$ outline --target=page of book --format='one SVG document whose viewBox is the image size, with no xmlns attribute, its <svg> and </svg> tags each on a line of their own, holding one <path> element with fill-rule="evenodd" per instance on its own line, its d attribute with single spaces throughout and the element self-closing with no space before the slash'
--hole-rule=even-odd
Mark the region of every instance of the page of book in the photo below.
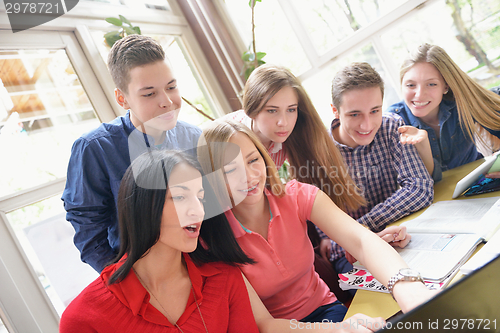
<svg viewBox="0 0 500 333">
<path fill-rule="evenodd" d="M 483 266 L 490 261 L 495 258 L 500 254 L 500 231 L 497 231 L 483 247 L 468 261 L 460 268 L 461 274 L 468 274 L 475 270 L 476 270 Z"/>
<path fill-rule="evenodd" d="M 487 198 L 440 201 L 431 205 L 418 217 L 401 224 L 407 227 L 407 231 L 411 234 L 415 232 L 428 233 L 476 233 L 485 238 L 493 231 L 500 227 L 500 201 L 499 197 L 491 197 Z"/>
<path fill-rule="evenodd" d="M 419 271 L 422 277 L 426 280 L 439 282 L 445 279 L 451 274 L 459 269 L 459 268 L 470 256 L 476 247 L 481 242 L 481 238 L 474 234 L 434 234 L 430 233 L 420 234 L 412 234 L 411 242 L 404 249 L 395 248 L 410 267 Z"/>
</svg>

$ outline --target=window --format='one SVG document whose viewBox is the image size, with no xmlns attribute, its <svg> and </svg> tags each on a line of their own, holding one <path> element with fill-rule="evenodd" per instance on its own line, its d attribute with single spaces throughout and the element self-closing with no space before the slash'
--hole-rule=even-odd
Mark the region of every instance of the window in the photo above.
<svg viewBox="0 0 500 333">
<path fill-rule="evenodd" d="M 424 42 L 442 46 L 460 67 L 479 83 L 487 88 L 500 85 L 500 2 L 489 0 L 454 1 L 436 0 L 349 0 L 335 1 L 313 0 L 269 0 L 255 3 L 255 33 L 257 52 L 266 52 L 265 61 L 286 66 L 301 79 L 326 125 L 330 124 L 332 117 L 330 106 L 331 100 L 331 81 L 337 70 L 353 61 L 367 61 L 381 73 L 386 85 L 384 108 L 400 99 L 399 67 L 409 51 Z M 232 19 L 245 45 L 251 43 L 251 11 L 247 1 L 229 0 L 219 0 L 221 8 L 225 8 L 227 18 Z M 475 50 L 483 50 L 484 54 Z"/>
<path fill-rule="evenodd" d="M 181 39 L 174 35 L 170 35 L 148 34 L 160 43 L 166 52 L 166 55 L 172 64 L 174 69 L 181 95 L 198 109 L 213 118 L 215 107 L 197 72 L 195 71 L 195 67 L 190 60 Z M 184 101 L 181 108 L 178 119 L 199 126 L 210 120 L 197 111 L 186 102 Z M 105 31 L 99 30 L 92 30 L 91 34 L 94 41 L 105 64 L 109 53 L 109 47 L 104 43 L 103 38 Z"/>
<path fill-rule="evenodd" d="M 8 195 L 20 190 L 24 190 L 65 176 L 72 143 L 83 133 L 97 126 L 99 122 L 92 105 L 64 49 L 13 49 L 9 50 L 0 50 L 0 92 L 2 96 L 0 104 L 0 150 L 5 158 L 4 162 L 0 164 L 0 197 Z"/>
</svg>

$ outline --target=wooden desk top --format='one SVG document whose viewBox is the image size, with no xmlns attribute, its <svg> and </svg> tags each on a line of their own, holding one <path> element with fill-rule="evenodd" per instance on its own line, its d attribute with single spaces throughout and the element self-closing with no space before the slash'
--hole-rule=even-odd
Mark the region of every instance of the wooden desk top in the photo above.
<svg viewBox="0 0 500 333">
<path fill-rule="evenodd" d="M 390 294 L 364 290 L 358 290 L 347 312 L 346 317 L 347 318 L 357 313 L 362 313 L 371 317 L 379 317 L 388 318 L 400 310 L 399 306 L 392 298 Z M 482 159 L 468 164 L 443 172 L 443 179 L 434 185 L 434 198 L 433 202 L 448 200 L 452 200 L 452 196 L 457 182 L 482 163 L 485 159 Z M 459 200 L 475 198 L 494 197 L 500 196 L 500 192 L 497 191 L 488 193 L 466 197 L 462 196 L 453 200 Z M 394 223 L 398 225 L 403 222 L 410 220 L 420 215 L 426 209 L 423 209 L 401 219 Z M 476 251 L 482 246 L 481 244 Z"/>
</svg>

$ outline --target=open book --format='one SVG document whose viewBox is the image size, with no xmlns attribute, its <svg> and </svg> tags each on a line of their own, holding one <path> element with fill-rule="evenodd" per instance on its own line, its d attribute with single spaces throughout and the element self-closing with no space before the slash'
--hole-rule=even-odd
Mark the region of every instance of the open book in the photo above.
<svg viewBox="0 0 500 333">
<path fill-rule="evenodd" d="M 407 227 L 407 231 L 412 237 L 410 242 L 404 249 L 396 248 L 407 264 L 412 268 L 418 270 L 428 285 L 433 284 L 434 289 L 445 287 L 473 252 L 478 244 L 489 239 L 500 227 L 500 201 L 499 197 L 488 198 L 441 201 L 433 204 L 417 218 L 400 224 Z M 355 288 L 356 282 L 371 290 L 384 291 L 374 282 L 367 285 L 367 282 L 372 282 L 372 278 L 367 281 L 362 281 L 363 274 L 358 270 L 366 270 L 360 263 L 356 262 L 353 267 L 359 271 L 351 272 L 338 277 L 343 283 Z"/>
</svg>

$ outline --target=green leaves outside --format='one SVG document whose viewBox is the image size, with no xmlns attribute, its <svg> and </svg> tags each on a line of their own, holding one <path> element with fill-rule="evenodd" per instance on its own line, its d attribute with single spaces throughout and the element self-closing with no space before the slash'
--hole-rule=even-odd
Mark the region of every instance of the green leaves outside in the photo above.
<svg viewBox="0 0 500 333">
<path fill-rule="evenodd" d="M 108 32 L 104 35 L 105 43 L 111 48 L 115 42 L 124 37 L 128 35 L 135 34 L 141 34 L 140 27 L 131 25 L 132 24 L 128 19 L 121 15 L 117 18 L 113 17 L 106 18 L 105 21 L 120 28 L 121 29 Z"/>
</svg>

